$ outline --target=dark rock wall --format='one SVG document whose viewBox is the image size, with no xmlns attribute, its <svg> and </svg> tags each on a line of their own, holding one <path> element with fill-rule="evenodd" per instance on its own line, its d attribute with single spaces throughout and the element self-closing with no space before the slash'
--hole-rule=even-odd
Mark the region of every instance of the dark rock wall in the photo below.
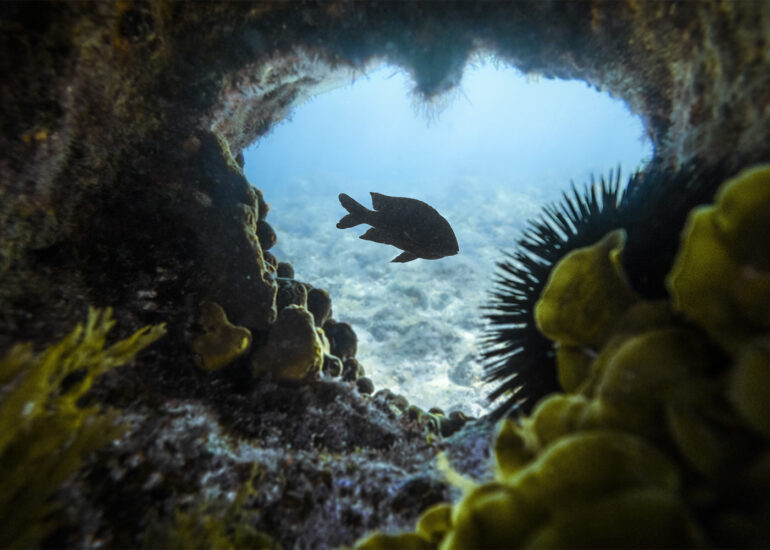
<svg viewBox="0 0 770 550">
<path fill-rule="evenodd" d="M 469 50 L 481 48 L 524 71 L 540 73 L 551 78 L 580 79 L 625 100 L 633 111 L 642 116 L 660 158 L 672 166 L 696 157 L 725 157 L 724 143 L 730 143 L 743 155 L 754 156 L 760 143 L 749 137 L 767 126 L 767 80 L 769 24 L 767 6 L 761 2 L 734 3 L 610 2 L 418 3 L 378 3 L 334 3 L 318 11 L 306 6 L 288 30 L 298 27 L 298 38 L 293 44 L 320 57 L 332 66 L 343 61 L 359 64 L 372 57 L 380 57 L 411 70 L 418 91 L 429 97 L 458 82 Z M 265 130 L 259 124 L 240 127 L 234 120 L 224 131 L 234 148 L 241 149 Z M 231 78 L 232 89 L 247 87 L 257 73 L 253 64 Z M 267 111 L 268 99 L 256 95 L 251 104 L 256 111 Z M 215 113 L 226 108 L 227 98 L 215 106 Z M 264 36 L 251 29 L 249 37 Z"/>
</svg>

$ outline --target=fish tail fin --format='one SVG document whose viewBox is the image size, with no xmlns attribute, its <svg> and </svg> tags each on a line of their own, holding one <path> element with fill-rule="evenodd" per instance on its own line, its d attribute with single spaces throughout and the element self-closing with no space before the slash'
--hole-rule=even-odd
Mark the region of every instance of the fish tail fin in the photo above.
<svg viewBox="0 0 770 550">
<path fill-rule="evenodd" d="M 359 224 L 364 223 L 369 210 L 365 207 L 346 194 L 340 193 L 338 197 L 342 206 L 350 213 L 346 215 L 336 224 L 337 228 L 343 229 L 355 226 Z"/>
</svg>

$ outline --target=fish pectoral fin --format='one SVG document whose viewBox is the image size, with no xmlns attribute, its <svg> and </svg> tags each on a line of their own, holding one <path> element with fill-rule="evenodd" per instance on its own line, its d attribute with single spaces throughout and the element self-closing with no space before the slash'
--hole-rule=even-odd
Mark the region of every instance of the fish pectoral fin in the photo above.
<svg viewBox="0 0 770 550">
<path fill-rule="evenodd" d="M 399 255 L 390 262 L 393 263 L 403 263 L 408 262 L 414 260 L 418 258 L 418 256 L 408 251 L 405 251 Z"/>
<path fill-rule="evenodd" d="M 372 227 L 359 237 L 360 239 L 367 240 L 383 244 L 390 244 L 387 239 L 387 235 L 379 229 Z"/>
</svg>

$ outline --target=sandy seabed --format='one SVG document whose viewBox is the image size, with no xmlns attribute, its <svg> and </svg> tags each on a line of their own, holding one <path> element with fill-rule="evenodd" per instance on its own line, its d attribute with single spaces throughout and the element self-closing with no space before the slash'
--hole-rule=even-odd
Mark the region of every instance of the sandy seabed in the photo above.
<svg viewBox="0 0 770 550">
<path fill-rule="evenodd" d="M 417 260 L 403 264 L 390 262 L 399 252 L 397 248 L 358 239 L 368 225 L 339 231 L 334 225 L 345 213 L 333 190 L 320 191 L 315 185 L 301 192 L 265 193 L 271 209 L 268 219 L 278 235 L 278 243 L 272 251 L 279 259 L 292 262 L 297 279 L 327 290 L 332 298 L 334 319 L 352 324 L 358 336 L 358 358 L 377 389 L 386 388 L 401 394 L 421 408 L 440 407 L 447 413 L 458 409 L 472 416 L 482 415 L 490 409 L 486 396 L 493 386 L 482 383 L 483 371 L 477 360 L 478 344 L 485 327 L 481 307 L 488 299 L 495 271 L 495 264 L 502 256 L 501 250 L 511 251 L 527 219 L 537 216 L 544 199 L 539 192 L 517 192 L 504 187 L 494 188 L 469 178 L 441 190 L 444 195 L 431 203 L 452 225 L 461 248 L 458 255 L 437 260 Z M 351 195 L 365 205 L 370 206 L 368 193 L 354 190 Z M 484 207 L 476 206 L 482 199 Z"/>
</svg>

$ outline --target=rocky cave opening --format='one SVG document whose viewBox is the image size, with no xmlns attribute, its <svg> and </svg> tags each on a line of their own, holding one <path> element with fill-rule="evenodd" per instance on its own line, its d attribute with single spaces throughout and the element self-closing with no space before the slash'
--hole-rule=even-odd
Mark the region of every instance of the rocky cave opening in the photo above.
<svg viewBox="0 0 770 550">
<path fill-rule="evenodd" d="M 543 79 L 537 75 L 526 75 L 483 54 L 471 54 L 457 88 L 446 92 L 429 106 L 413 95 L 414 82 L 398 67 L 369 62 L 366 71 L 297 105 L 267 133 L 243 150 L 245 176 L 258 187 L 271 207 L 270 222 L 278 237 L 271 253 L 292 264 L 298 279 L 317 282 L 333 299 L 335 318 L 354 327 L 359 340 L 357 356 L 377 388 L 389 388 L 424 409 L 460 410 L 471 416 L 482 416 L 489 408 L 477 342 L 483 335 L 482 307 L 488 295 L 500 250 L 511 250 L 527 220 L 537 217 L 544 204 L 558 201 L 572 180 L 580 183 L 619 166 L 624 175 L 639 169 L 652 157 L 642 124 L 623 103 L 582 83 Z M 340 191 L 365 199 L 372 190 L 391 195 L 421 197 L 448 216 L 460 241 L 462 260 L 442 259 L 443 267 L 426 260 L 409 266 L 388 264 L 390 248 L 356 241 L 357 235 L 334 229 Z"/>
<path fill-rule="evenodd" d="M 519 442 L 511 422 L 492 448 L 494 424 L 439 417 L 392 395 L 363 392 L 353 361 L 352 379 L 304 379 L 322 368 L 323 318 L 307 308 L 314 281 L 279 282 L 278 259 L 270 254 L 267 203 L 243 175 L 239 154 L 306 98 L 380 58 L 411 73 L 417 93 L 429 100 L 457 85 L 470 53 L 481 49 L 526 72 L 580 80 L 623 99 L 642 119 L 655 149 L 648 171 L 657 177 L 652 208 L 675 207 L 691 195 L 693 180 L 715 185 L 770 157 L 769 9 L 765 2 L 322 2 L 169 3 L 154 0 L 110 3 L 4 3 L 0 9 L 0 95 L 3 107 L 0 147 L 0 344 L 4 374 L 2 392 L 5 478 L 17 484 L 0 494 L 1 546 L 89 547 L 240 546 L 318 548 L 348 546 L 369 532 L 411 530 L 420 514 L 443 501 L 446 518 L 472 480 L 484 491 L 499 488 L 495 467 L 535 469 L 554 454 L 507 454 Z M 715 546 L 755 545 L 766 539 L 766 527 L 744 511 L 767 510 L 766 493 L 766 469 L 754 471 L 765 485 L 746 485 L 731 461 L 721 470 L 697 457 L 693 466 L 687 449 L 675 458 L 687 488 L 670 508 L 693 520 Z M 762 384 L 745 384 L 718 398 L 735 404 L 753 425 L 708 442 L 734 441 L 743 464 L 767 454 L 766 427 L 745 403 Z M 637 260 L 661 243 L 677 243 L 668 226 L 652 222 L 635 242 Z M 490 546 L 483 533 L 454 531 L 446 538 L 460 546 Z M 700 427 L 700 411 L 688 409 L 677 426 Z M 636 283 L 651 267 L 640 261 L 625 266 Z M 648 450 L 659 443 L 623 433 L 622 440 Z M 53 392 L 32 383 L 33 376 L 62 382 Z M 113 325 L 113 315 L 118 348 L 107 348 L 103 337 Z M 669 442 L 649 451 L 657 458 L 676 446 Z M 659 287 L 669 265 L 653 265 Z M 458 429 L 444 437 L 440 426 L 453 421 Z M 686 545 L 687 538 L 659 542 L 663 546 Z M 641 221 L 656 220 L 657 211 L 642 211 Z M 648 465 L 650 453 L 628 458 Z"/>
</svg>

